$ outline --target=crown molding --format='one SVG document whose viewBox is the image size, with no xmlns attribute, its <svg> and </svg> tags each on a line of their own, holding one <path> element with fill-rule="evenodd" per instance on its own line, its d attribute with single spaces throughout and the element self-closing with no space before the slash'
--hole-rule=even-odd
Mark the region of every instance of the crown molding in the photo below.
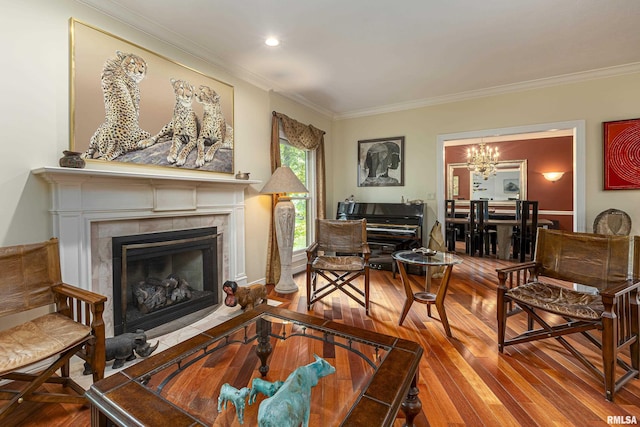
<svg viewBox="0 0 640 427">
<path fill-rule="evenodd" d="M 375 115 L 402 111 L 414 109 L 441 104 L 456 102 L 497 95 L 555 86 L 611 77 L 640 72 L 640 62 L 604 68 L 534 80 L 470 91 L 400 103 L 393 104 L 367 109 L 355 110 L 334 115 L 334 120 L 341 120 Z"/>
</svg>

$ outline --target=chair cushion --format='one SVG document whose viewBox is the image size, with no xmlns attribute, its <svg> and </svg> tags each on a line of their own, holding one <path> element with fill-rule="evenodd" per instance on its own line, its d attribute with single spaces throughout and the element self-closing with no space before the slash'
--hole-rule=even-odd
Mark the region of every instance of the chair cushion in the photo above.
<svg viewBox="0 0 640 427">
<path fill-rule="evenodd" d="M 33 320 L 0 332 L 0 375 L 7 373 L 53 356 L 78 343 L 90 335 L 91 331 L 90 327 L 76 322 L 59 313 L 52 313 L 40 317 Z"/>
<path fill-rule="evenodd" d="M 604 307 L 600 295 L 580 292 L 567 288 L 540 282 L 531 282 L 519 286 L 508 291 L 506 294 L 516 301 L 534 307 L 557 314 L 579 319 L 592 320 L 599 319 L 604 311 Z"/>
<path fill-rule="evenodd" d="M 317 270 L 349 271 L 359 271 L 364 270 L 365 266 L 364 259 L 358 256 L 317 256 L 312 263 L 312 267 Z"/>
</svg>

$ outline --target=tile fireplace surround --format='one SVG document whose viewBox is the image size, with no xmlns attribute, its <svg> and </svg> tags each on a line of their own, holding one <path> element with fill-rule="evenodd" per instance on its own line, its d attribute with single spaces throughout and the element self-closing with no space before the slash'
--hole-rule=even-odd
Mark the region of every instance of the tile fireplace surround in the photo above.
<svg viewBox="0 0 640 427">
<path fill-rule="evenodd" d="M 59 237 L 62 276 L 64 281 L 108 297 L 104 315 L 107 336 L 113 336 L 113 326 L 111 238 L 115 236 L 215 226 L 222 235 L 218 242 L 219 266 L 219 284 L 232 279 L 240 285 L 247 285 L 245 265 L 245 231 L 244 190 L 248 185 L 261 182 L 252 180 L 239 180 L 201 173 L 189 174 L 167 174 L 148 172 L 117 171 L 90 169 L 74 169 L 58 167 L 42 167 L 31 172 L 50 183 L 52 217 L 54 236 Z"/>
</svg>

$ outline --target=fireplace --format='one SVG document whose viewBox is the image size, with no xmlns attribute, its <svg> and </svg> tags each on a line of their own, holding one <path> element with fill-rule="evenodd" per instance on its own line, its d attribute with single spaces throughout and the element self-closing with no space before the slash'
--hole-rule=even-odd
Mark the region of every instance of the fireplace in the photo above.
<svg viewBox="0 0 640 427">
<path fill-rule="evenodd" d="M 113 269 L 114 331 L 115 335 L 142 329 L 147 330 L 199 310 L 219 304 L 220 296 L 218 285 L 217 227 L 202 228 L 112 237 Z"/>
<path fill-rule="evenodd" d="M 83 169 L 45 167 L 34 170 L 34 174 L 43 178 L 51 185 L 51 208 L 54 235 L 60 239 L 61 270 L 64 281 L 106 296 L 104 318 L 107 337 L 115 335 L 114 320 L 113 267 L 112 238 L 116 237 L 211 227 L 216 227 L 221 236 L 217 240 L 217 283 L 232 279 L 241 286 L 247 285 L 245 263 L 245 188 L 260 181 L 235 179 L 213 174 L 158 168 L 159 172 L 147 170 L 94 169 L 90 165 Z"/>
</svg>

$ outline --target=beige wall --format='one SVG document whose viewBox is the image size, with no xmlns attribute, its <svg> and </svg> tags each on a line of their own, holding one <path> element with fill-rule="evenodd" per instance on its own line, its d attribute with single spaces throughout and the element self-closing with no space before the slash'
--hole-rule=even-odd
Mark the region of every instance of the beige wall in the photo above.
<svg viewBox="0 0 640 427">
<path fill-rule="evenodd" d="M 609 208 L 622 209 L 630 215 L 633 223 L 632 234 L 640 234 L 640 190 L 603 191 L 602 122 L 640 117 L 640 106 L 637 89 L 640 85 L 640 73 L 483 98 L 367 117 L 335 121 L 333 129 L 334 150 L 332 159 L 334 178 L 329 202 L 332 206 L 352 193 L 361 202 L 400 202 L 402 196 L 412 199 L 424 199 L 428 205 L 426 234 L 436 220 L 436 200 L 430 198 L 436 193 L 436 141 L 438 135 L 490 129 L 515 127 L 557 122 L 584 120 L 586 124 L 586 231 L 592 231 L 592 224 L 598 213 Z M 357 140 L 403 135 L 405 139 L 405 187 L 369 188 L 357 187 Z"/>
<path fill-rule="evenodd" d="M 72 0 L 26 0 L 21 2 L 6 2 L 0 17 L 0 38 L 2 42 L 3 59 L 0 74 L 3 84 L 2 102 L 3 154 L 0 158 L 0 184 L 2 199 L 0 211 L 0 246 L 45 240 L 53 235 L 52 220 L 48 211 L 50 202 L 47 184 L 30 173 L 32 169 L 47 166 L 57 166 L 62 151 L 69 148 L 69 42 L 68 23 L 70 17 L 94 26 L 234 86 L 235 152 L 235 171 L 251 172 L 251 178 L 265 182 L 270 177 L 269 154 L 271 111 L 275 109 L 299 120 L 330 132 L 330 119 L 298 104 L 242 81 L 223 70 L 122 24 Z M 246 192 L 246 269 L 249 282 L 261 281 L 265 274 L 267 238 L 269 227 L 270 196 L 259 195 L 262 184 L 249 186 Z M 101 168 L 123 168 L 121 164 L 92 161 L 88 167 Z M 143 167 L 123 166 L 137 170 Z M 164 168 L 170 174 L 171 168 Z"/>
</svg>

